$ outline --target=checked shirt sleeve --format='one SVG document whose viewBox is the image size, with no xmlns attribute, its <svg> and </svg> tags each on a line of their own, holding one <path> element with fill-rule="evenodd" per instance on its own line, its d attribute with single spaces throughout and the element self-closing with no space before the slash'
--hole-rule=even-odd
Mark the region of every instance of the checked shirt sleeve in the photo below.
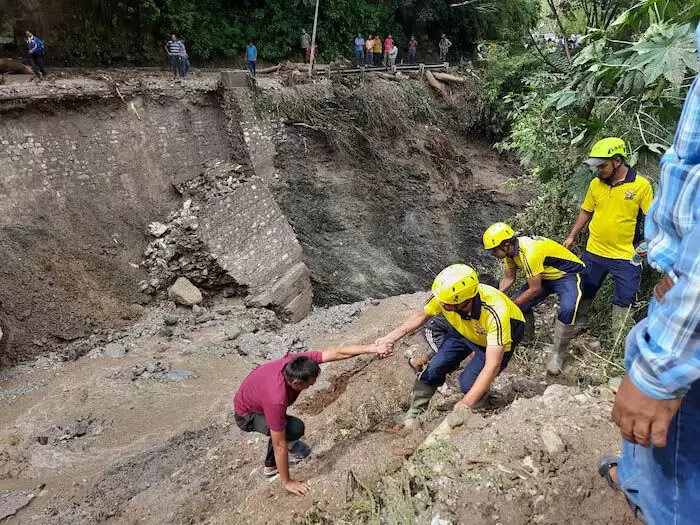
<svg viewBox="0 0 700 525">
<path fill-rule="evenodd" d="M 648 395 L 657 399 L 668 399 L 681 396 L 689 390 L 693 382 L 700 379 L 700 75 L 694 80 L 685 103 L 673 146 L 662 159 L 658 197 L 653 202 L 646 220 L 645 233 L 649 246 L 649 262 L 655 268 L 668 274 L 675 283 L 659 303 L 652 299 L 648 317 L 636 326 L 627 339 L 626 368 L 634 384 Z"/>
</svg>

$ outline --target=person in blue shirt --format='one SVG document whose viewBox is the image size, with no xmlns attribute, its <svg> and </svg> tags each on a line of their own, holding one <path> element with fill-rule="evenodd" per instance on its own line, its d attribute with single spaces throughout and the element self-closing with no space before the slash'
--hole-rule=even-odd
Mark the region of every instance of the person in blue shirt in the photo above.
<svg viewBox="0 0 700 525">
<path fill-rule="evenodd" d="M 248 45 L 246 49 L 246 54 L 248 63 L 248 67 L 251 73 L 254 75 L 256 74 L 256 63 L 258 51 L 252 40 L 250 40 Z"/>
<path fill-rule="evenodd" d="M 611 416 L 623 436 L 621 457 L 606 454 L 599 458 L 598 471 L 614 489 L 623 492 L 635 514 L 650 525 L 699 523 L 700 493 L 700 364 L 700 209 L 700 74 L 689 89 L 672 147 L 662 157 L 657 197 L 653 200 L 645 221 L 645 236 L 648 246 L 647 258 L 651 266 L 664 274 L 655 287 L 648 309 L 648 316 L 635 326 L 627 337 L 625 355 L 625 374 L 617 393 Z M 697 27 L 697 41 L 700 49 L 700 26 Z"/>
<path fill-rule="evenodd" d="M 354 39 L 355 50 L 357 58 L 357 63 L 358 67 L 362 67 L 364 64 L 364 60 L 365 56 L 364 54 L 365 44 L 365 40 L 361 33 L 358 33 L 358 36 Z"/>
<path fill-rule="evenodd" d="M 45 47 L 44 42 L 33 34 L 32 32 L 27 30 L 25 33 L 25 41 L 28 47 L 29 57 L 32 69 L 39 79 L 40 77 L 48 75 L 44 65 Z"/>
</svg>

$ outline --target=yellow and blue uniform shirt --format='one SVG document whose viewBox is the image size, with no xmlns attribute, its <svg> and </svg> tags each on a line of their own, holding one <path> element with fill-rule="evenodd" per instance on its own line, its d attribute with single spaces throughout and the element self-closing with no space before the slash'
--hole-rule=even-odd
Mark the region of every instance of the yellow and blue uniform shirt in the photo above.
<svg viewBox="0 0 700 525">
<path fill-rule="evenodd" d="M 474 299 L 471 311 L 469 314 L 448 311 L 443 308 L 438 300 L 434 297 L 427 302 L 424 308 L 424 312 L 434 317 L 442 313 L 451 326 L 468 340 L 480 346 L 504 346 L 506 352 L 511 351 L 513 340 L 513 324 L 521 323 L 524 327 L 525 320 L 522 311 L 505 294 L 490 286 L 483 284 L 479 284 L 477 294 Z"/>
<path fill-rule="evenodd" d="M 630 168 L 624 180 L 612 185 L 597 178 L 592 180 L 581 208 L 594 214 L 588 228 L 590 233 L 586 249 L 590 253 L 606 258 L 631 260 L 635 252 L 634 244 L 637 231 L 653 200 L 653 193 L 651 185 L 647 179 L 637 174 L 636 169 Z"/>
<path fill-rule="evenodd" d="M 514 257 L 503 259 L 506 269 L 522 269 L 528 279 L 539 274 L 543 280 L 556 280 L 568 273 L 580 273 L 585 267 L 583 262 L 569 250 L 557 242 L 547 238 L 538 236 L 530 237 L 523 236 L 516 239 Z"/>
</svg>

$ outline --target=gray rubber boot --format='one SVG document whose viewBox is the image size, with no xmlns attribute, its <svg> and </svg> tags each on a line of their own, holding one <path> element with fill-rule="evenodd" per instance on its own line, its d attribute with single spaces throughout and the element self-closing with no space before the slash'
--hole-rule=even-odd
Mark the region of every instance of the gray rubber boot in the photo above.
<svg viewBox="0 0 700 525">
<path fill-rule="evenodd" d="M 554 340 L 550 359 L 547 365 L 547 372 L 552 375 L 559 375 L 563 370 L 565 359 L 568 353 L 569 344 L 574 334 L 574 326 L 562 324 L 558 319 L 555 323 L 553 338 Z"/>
<path fill-rule="evenodd" d="M 616 340 L 620 335 L 621 331 L 626 331 L 630 329 L 634 323 L 632 316 L 631 307 L 624 307 L 613 304 L 612 307 L 612 328 L 613 336 Z"/>
<path fill-rule="evenodd" d="M 534 313 L 531 309 L 529 312 L 523 314 L 525 319 L 525 326 L 524 333 L 522 341 L 524 343 L 529 343 L 533 341 L 535 337 L 535 320 Z"/>
<path fill-rule="evenodd" d="M 427 410 L 430 401 L 437 390 L 438 387 L 425 384 L 418 378 L 416 378 L 413 389 L 411 403 L 410 407 L 403 416 L 402 424 L 406 425 L 409 421 L 415 420 L 416 418 Z"/>
<path fill-rule="evenodd" d="M 590 312 L 594 299 L 582 299 L 579 304 L 577 315 L 574 327 L 574 335 L 577 335 L 584 331 L 588 328 L 590 321 Z"/>
</svg>

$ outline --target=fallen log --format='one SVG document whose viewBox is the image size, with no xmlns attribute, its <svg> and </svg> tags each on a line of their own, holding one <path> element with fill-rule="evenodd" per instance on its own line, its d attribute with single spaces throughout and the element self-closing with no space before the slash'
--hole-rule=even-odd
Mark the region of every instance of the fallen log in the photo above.
<svg viewBox="0 0 700 525">
<path fill-rule="evenodd" d="M 395 75 L 389 74 L 390 73 L 377 72 L 376 75 L 380 78 L 388 80 L 396 81 L 398 80 Z"/>
<path fill-rule="evenodd" d="M 466 78 L 453 75 L 445 73 L 436 72 L 432 75 L 438 80 L 451 83 L 466 83 Z"/>
<path fill-rule="evenodd" d="M 444 84 L 436 79 L 433 73 L 429 70 L 425 70 L 425 77 L 430 86 L 434 89 L 441 95 L 444 97 L 448 96 L 447 88 Z"/>
<path fill-rule="evenodd" d="M 261 69 L 256 70 L 256 74 L 267 74 L 277 72 L 280 68 L 280 64 L 277 65 Z"/>
</svg>

